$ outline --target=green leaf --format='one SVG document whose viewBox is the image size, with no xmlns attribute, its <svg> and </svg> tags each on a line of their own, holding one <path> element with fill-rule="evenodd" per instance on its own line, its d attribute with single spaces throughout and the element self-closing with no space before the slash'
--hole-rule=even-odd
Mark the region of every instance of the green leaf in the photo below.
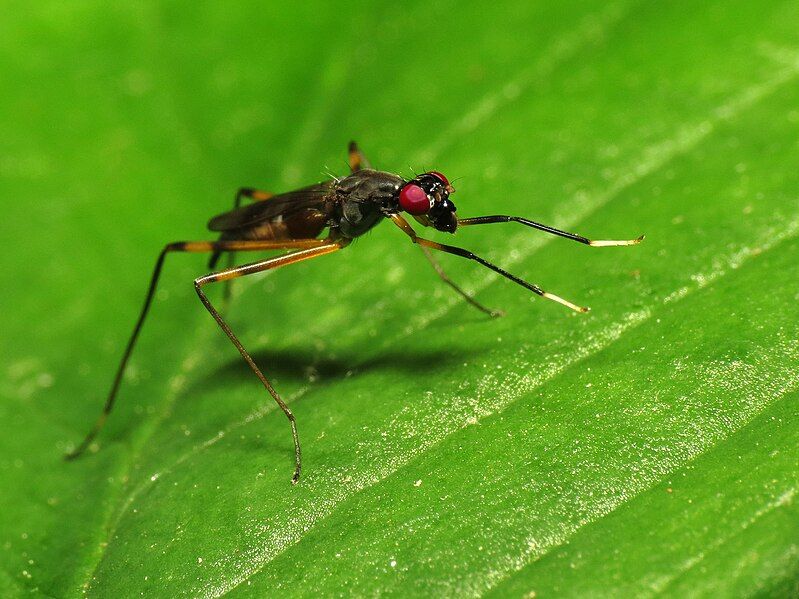
<svg viewBox="0 0 799 599">
<path fill-rule="evenodd" d="M 65 596 L 376 595 L 619 596 L 785 596 L 799 593 L 797 276 L 799 237 L 799 9 L 791 2 L 481 2 L 208 4 L 7 3 L 0 19 L 0 195 L 3 199 L 5 250 L 0 383 L 0 595 Z M 460 245 L 593 311 L 576 315 L 458 257 L 442 256 L 447 272 L 486 305 L 507 311 L 505 318 L 487 319 L 440 284 L 419 250 L 387 223 L 335 255 L 237 282 L 228 320 L 296 414 L 304 451 L 303 479 L 293 487 L 289 425 L 194 296 L 191 280 L 206 272 L 202 255 L 172 255 L 114 411 L 93 452 L 72 464 L 61 460 L 95 419 L 138 310 L 157 251 L 169 240 L 207 238 L 206 219 L 229 208 L 238 185 L 283 191 L 346 170 L 346 142 L 356 138 L 376 166 L 404 174 L 434 167 L 455 179 L 459 215 L 517 214 L 598 238 L 648 237 L 638 247 L 591 249 L 510 223 L 428 235 Z"/>
</svg>

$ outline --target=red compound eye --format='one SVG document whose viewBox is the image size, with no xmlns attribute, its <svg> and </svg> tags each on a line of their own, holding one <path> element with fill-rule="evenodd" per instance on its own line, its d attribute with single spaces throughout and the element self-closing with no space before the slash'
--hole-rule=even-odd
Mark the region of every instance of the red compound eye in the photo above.
<svg viewBox="0 0 799 599">
<path fill-rule="evenodd" d="M 443 183 L 445 187 L 449 186 L 450 184 L 447 178 L 441 173 L 437 171 L 431 171 L 427 173 L 427 174 L 431 175 L 437 178 Z"/>
<path fill-rule="evenodd" d="M 419 186 L 415 184 L 407 184 L 401 189 L 399 197 L 399 204 L 403 211 L 413 215 L 419 215 L 426 214 L 431 209 L 431 202 L 424 190 Z"/>
</svg>

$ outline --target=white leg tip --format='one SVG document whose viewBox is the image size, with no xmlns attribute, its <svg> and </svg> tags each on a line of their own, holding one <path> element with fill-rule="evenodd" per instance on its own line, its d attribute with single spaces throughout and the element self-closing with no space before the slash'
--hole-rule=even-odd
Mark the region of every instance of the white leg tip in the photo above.
<svg viewBox="0 0 799 599">
<path fill-rule="evenodd" d="M 579 306 L 561 297 L 554 294 L 548 292 L 544 292 L 543 297 L 551 300 L 561 304 L 577 312 L 581 313 L 585 313 L 591 310 L 587 307 Z"/>
</svg>

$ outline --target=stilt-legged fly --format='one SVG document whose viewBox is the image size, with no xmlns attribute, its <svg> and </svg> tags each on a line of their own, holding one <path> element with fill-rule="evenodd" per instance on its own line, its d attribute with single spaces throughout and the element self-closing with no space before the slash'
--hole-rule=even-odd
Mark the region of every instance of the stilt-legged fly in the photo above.
<svg viewBox="0 0 799 599">
<path fill-rule="evenodd" d="M 195 279 L 194 286 L 200 300 L 289 420 L 294 443 L 295 467 L 292 482 L 297 483 L 301 470 L 301 452 L 295 417 L 205 294 L 204 287 L 209 284 L 233 279 L 314 258 L 340 250 L 387 218 L 421 248 L 441 279 L 474 307 L 492 316 L 499 316 L 499 312 L 486 308 L 449 279 L 430 250 L 453 254 L 477 262 L 542 297 L 559 303 L 580 313 L 588 310 L 525 281 L 467 250 L 419 237 L 403 214 L 410 215 L 421 225 L 452 234 L 459 227 L 496 223 L 514 222 L 594 247 L 635 245 L 644 237 L 622 241 L 592 240 L 520 217 L 499 215 L 459 218 L 450 196 L 454 190 L 447 178 L 438 171 L 430 171 L 407 180 L 398 175 L 373 169 L 353 141 L 349 147 L 350 176 L 336 178 L 281 195 L 250 188 L 242 188 L 237 192 L 233 210 L 210 219 L 209 229 L 220 234 L 218 241 L 173 242 L 165 246 L 158 257 L 142 309 L 119 365 L 104 407 L 98 419 L 81 444 L 67 455 L 66 459 L 75 459 L 87 449 L 103 426 L 113 407 L 125 369 L 153 299 L 165 256 L 172 252 L 211 252 L 209 269 L 214 270 L 220 256 L 226 252 L 230 258 L 227 267 Z M 233 265 L 234 252 L 261 250 L 293 250 L 283 255 L 238 266 Z M 254 200 L 252 204 L 241 207 L 242 198 Z M 326 228 L 329 232 L 324 239 L 318 239 Z"/>
</svg>

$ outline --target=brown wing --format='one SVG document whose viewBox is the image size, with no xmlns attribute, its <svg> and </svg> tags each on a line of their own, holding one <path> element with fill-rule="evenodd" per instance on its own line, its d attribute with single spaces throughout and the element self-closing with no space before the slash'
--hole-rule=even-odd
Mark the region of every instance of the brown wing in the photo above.
<svg viewBox="0 0 799 599">
<path fill-rule="evenodd" d="M 208 226 L 209 230 L 220 232 L 244 228 L 282 217 L 286 218 L 301 210 L 312 209 L 324 212 L 326 200 L 333 188 L 334 182 L 329 181 L 309 186 L 295 191 L 276 195 L 267 200 L 257 202 L 216 216 L 209 221 Z"/>
</svg>

